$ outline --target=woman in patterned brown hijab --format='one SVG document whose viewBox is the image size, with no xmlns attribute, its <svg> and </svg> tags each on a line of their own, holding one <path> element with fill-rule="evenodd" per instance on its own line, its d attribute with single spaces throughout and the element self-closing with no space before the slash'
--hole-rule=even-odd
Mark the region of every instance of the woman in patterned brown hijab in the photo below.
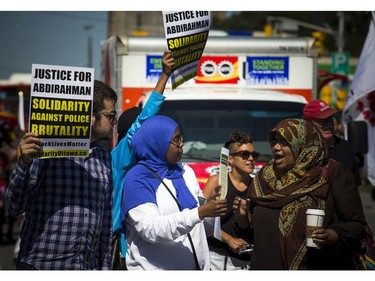
<svg viewBox="0 0 375 281">
<path fill-rule="evenodd" d="M 253 212 L 254 242 L 254 251 L 252 261 L 252 269 L 343 269 L 352 265 L 350 254 L 359 240 L 365 224 L 365 220 L 360 197 L 352 176 L 340 163 L 327 159 L 327 149 L 318 130 L 312 125 L 302 119 L 284 119 L 269 134 L 269 139 L 274 157 L 269 163 L 262 168 L 252 182 L 250 196 Z M 306 248 L 306 209 L 323 209 L 326 214 L 322 230 L 316 231 L 313 236 L 314 241 L 322 245 L 317 249 Z"/>
</svg>

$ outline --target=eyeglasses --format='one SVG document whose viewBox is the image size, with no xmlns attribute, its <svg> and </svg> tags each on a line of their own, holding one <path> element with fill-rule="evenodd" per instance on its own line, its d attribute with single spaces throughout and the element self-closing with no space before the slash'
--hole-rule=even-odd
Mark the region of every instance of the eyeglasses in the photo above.
<svg viewBox="0 0 375 281">
<path fill-rule="evenodd" d="M 117 112 L 95 112 L 95 114 L 97 114 L 104 115 L 108 120 L 110 124 L 113 124 L 117 122 L 116 113 Z"/>
<path fill-rule="evenodd" d="M 241 160 L 248 160 L 251 155 L 253 159 L 256 160 L 259 158 L 260 155 L 261 154 L 255 151 L 250 152 L 250 151 L 245 150 L 243 151 L 239 151 L 229 154 L 232 156 L 239 156 L 243 159 Z"/>
<path fill-rule="evenodd" d="M 273 147 L 278 143 L 280 146 L 285 147 L 289 145 L 289 144 L 286 139 L 282 138 L 274 138 L 270 140 L 270 146 Z"/>
<path fill-rule="evenodd" d="M 174 137 L 170 142 L 171 143 L 177 146 L 181 146 L 183 142 L 183 135 L 178 135 Z"/>
</svg>

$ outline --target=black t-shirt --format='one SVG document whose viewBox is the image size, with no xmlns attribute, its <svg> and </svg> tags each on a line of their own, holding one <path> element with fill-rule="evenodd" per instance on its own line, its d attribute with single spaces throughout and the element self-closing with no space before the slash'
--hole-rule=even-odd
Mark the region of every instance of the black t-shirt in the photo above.
<svg viewBox="0 0 375 281">
<path fill-rule="evenodd" d="M 359 165 L 356 159 L 355 155 L 349 142 L 343 139 L 336 136 L 334 136 L 334 145 L 329 151 L 328 155 L 333 159 L 341 163 L 351 170 L 353 174 L 357 186 L 361 185 L 362 183 L 359 170 Z"/>
</svg>

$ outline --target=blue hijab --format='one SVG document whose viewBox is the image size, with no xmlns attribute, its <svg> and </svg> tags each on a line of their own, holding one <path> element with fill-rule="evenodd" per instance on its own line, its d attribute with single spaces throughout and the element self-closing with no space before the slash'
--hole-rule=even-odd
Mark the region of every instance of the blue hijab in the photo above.
<svg viewBox="0 0 375 281">
<path fill-rule="evenodd" d="M 156 204 L 156 191 L 161 183 L 144 165 L 146 165 L 158 175 L 162 179 L 166 178 L 171 180 L 176 190 L 176 197 L 180 205 L 182 210 L 186 208 L 191 209 L 197 207 L 197 202 L 188 188 L 183 177 L 183 170 L 181 164 L 171 164 L 167 162 L 166 155 L 173 135 L 178 125 L 174 120 L 166 116 L 159 115 L 151 117 L 143 123 L 132 139 L 132 148 L 136 157 L 139 162 L 127 174 L 124 181 L 124 188 L 122 198 L 122 202 L 121 221 L 124 221 L 128 211 L 137 206 L 148 202 Z"/>
</svg>

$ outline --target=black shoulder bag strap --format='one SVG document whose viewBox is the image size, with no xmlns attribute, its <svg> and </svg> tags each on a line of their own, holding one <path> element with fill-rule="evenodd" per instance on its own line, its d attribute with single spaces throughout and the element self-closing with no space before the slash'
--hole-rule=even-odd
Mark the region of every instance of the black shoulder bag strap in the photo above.
<svg viewBox="0 0 375 281">
<path fill-rule="evenodd" d="M 180 203 L 179 205 L 178 201 L 174 195 L 168 187 L 160 177 L 150 168 L 147 165 L 143 164 L 141 165 L 145 166 L 150 172 L 152 172 L 155 177 L 158 178 L 165 187 L 175 201 L 180 211 L 182 211 L 181 208 Z M 197 270 L 201 270 L 199 265 L 198 260 L 195 249 L 190 233 L 187 234 L 187 235 L 191 245 L 195 262 L 196 268 Z"/>
</svg>

